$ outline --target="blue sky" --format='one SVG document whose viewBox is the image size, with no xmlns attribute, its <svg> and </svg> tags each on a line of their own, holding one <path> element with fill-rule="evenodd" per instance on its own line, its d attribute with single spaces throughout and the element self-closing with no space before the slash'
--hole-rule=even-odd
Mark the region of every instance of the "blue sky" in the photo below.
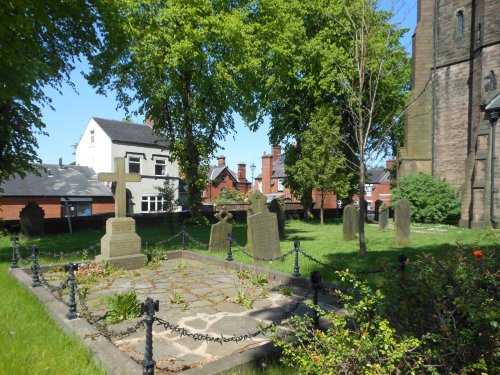
<svg viewBox="0 0 500 375">
<path fill-rule="evenodd" d="M 70 77 L 77 92 L 67 84 L 62 87 L 62 95 L 51 89 L 45 90 L 52 101 L 55 112 L 47 107 L 43 109 L 42 114 L 48 136 L 41 135 L 37 137 L 39 145 L 38 154 L 44 163 L 57 163 L 59 158 L 63 157 L 63 163 L 68 164 L 74 161 L 73 149 L 72 145 L 78 142 L 81 134 L 91 117 L 99 117 L 108 119 L 121 120 L 126 117 L 124 109 L 117 109 L 117 102 L 113 92 L 108 92 L 107 96 L 98 95 L 87 83 L 80 72 L 89 69 L 85 63 L 79 63 Z M 217 155 L 226 155 L 226 162 L 231 169 L 237 171 L 237 163 L 243 162 L 247 164 L 247 178 L 251 177 L 248 166 L 254 163 L 257 167 L 255 175 L 260 174 L 261 164 L 261 157 L 264 152 L 270 153 L 271 149 L 267 135 L 269 129 L 266 123 L 256 132 L 249 131 L 241 121 L 236 120 L 236 133 L 228 136 L 222 144 L 225 149 L 217 151 Z M 409 28 L 401 42 L 411 52 L 411 38 L 416 22 L 416 8 L 417 0 L 395 0 L 396 15 L 393 21 L 401 23 L 401 27 Z M 388 7 L 393 1 L 386 0 L 381 3 L 384 8 Z M 143 118 L 134 118 L 135 122 L 142 123 Z"/>
</svg>

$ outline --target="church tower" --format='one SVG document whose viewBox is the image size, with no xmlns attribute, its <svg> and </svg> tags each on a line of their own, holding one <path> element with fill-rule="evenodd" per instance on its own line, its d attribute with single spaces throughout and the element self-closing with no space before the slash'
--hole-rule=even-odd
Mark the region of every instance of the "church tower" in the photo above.
<svg viewBox="0 0 500 375">
<path fill-rule="evenodd" d="M 500 0 L 418 0 L 417 26 L 413 38 L 413 75 L 412 90 L 406 119 L 405 134 L 405 145 L 399 151 L 399 176 L 417 172 L 425 172 L 444 178 L 459 190 L 461 199 L 461 209 L 460 226 L 465 227 L 498 227 L 496 222 L 500 218 L 500 162 L 495 162 L 496 155 L 500 155 L 500 140 L 495 126 L 500 108 L 495 103 L 499 102 L 500 89 L 496 78 L 500 69 Z"/>
</svg>

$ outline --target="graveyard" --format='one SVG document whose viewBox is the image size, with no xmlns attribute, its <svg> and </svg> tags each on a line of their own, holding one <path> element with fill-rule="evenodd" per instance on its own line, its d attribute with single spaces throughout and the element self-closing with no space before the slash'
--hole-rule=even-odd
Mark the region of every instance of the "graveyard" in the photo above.
<svg viewBox="0 0 500 375">
<path fill-rule="evenodd" d="M 224 314 L 253 314 L 248 330 L 238 331 L 234 328 L 222 333 L 224 337 L 233 337 L 259 331 L 255 319 L 259 322 L 268 324 L 276 318 L 282 318 L 293 304 L 304 296 L 298 288 L 294 297 L 287 297 L 278 291 L 288 283 L 270 281 L 264 298 L 255 298 L 251 309 L 234 302 L 239 288 L 219 294 L 214 293 L 212 298 L 215 305 L 207 305 L 209 299 L 170 284 L 166 289 L 146 287 L 143 282 L 131 281 L 140 276 L 150 273 L 149 280 L 153 279 L 155 286 L 166 286 L 166 278 L 184 280 L 191 271 L 194 280 L 215 279 L 228 271 L 227 266 L 220 267 L 222 271 L 208 270 L 208 261 L 196 262 L 188 267 L 183 265 L 186 261 L 174 258 L 174 254 L 180 249 L 188 250 L 223 264 L 232 263 L 236 269 L 233 286 L 243 282 L 236 276 L 246 264 L 255 275 L 256 267 L 279 273 L 292 279 L 297 263 L 294 254 L 299 253 L 298 261 L 299 271 L 306 281 L 311 271 L 319 271 L 324 282 L 340 283 L 333 269 L 349 269 L 359 271 L 359 277 L 375 287 L 382 284 L 386 275 L 382 273 L 371 273 L 389 265 L 398 265 L 397 257 L 404 253 L 412 260 L 425 253 L 432 253 L 442 256 L 454 249 L 456 241 L 483 246 L 497 242 L 496 237 L 486 238 L 484 231 L 471 231 L 443 225 L 420 225 L 412 224 L 410 241 L 404 246 L 396 244 L 394 224 L 390 221 L 386 230 L 380 230 L 377 224 L 369 224 L 366 228 L 369 251 L 366 257 L 359 257 L 356 241 L 343 241 L 343 223 L 335 219 L 322 226 L 315 222 L 305 222 L 294 220 L 286 222 L 286 239 L 278 243 L 283 260 L 266 262 L 253 260 L 245 246 L 248 228 L 245 224 L 233 223 L 231 228 L 232 262 L 226 261 L 228 254 L 223 247 L 217 248 L 216 243 L 225 239 L 213 240 L 212 226 L 189 225 L 176 227 L 177 234 L 172 236 L 163 227 L 137 228 L 137 232 L 142 240 L 142 253 L 151 255 L 158 268 L 151 270 L 142 268 L 109 278 L 102 279 L 94 286 L 89 286 L 88 305 L 95 315 L 101 316 L 105 313 L 100 293 L 110 293 L 97 290 L 109 284 L 113 293 L 119 292 L 118 286 L 131 287 L 138 293 L 140 302 L 149 294 L 154 299 L 160 300 L 159 319 L 174 324 L 169 311 L 180 318 L 184 316 L 183 323 L 190 320 L 182 314 L 194 314 L 198 306 L 209 309 L 211 314 L 221 313 L 216 306 L 226 306 Z M 41 266 L 58 263 L 62 264 L 72 261 L 90 260 L 100 253 L 97 239 L 103 236 L 103 231 L 90 231 L 71 235 L 50 236 L 32 239 L 22 238 L 19 242 L 20 259 L 28 260 L 30 245 L 36 245 L 39 249 Z M 180 352 L 178 344 L 169 347 L 167 337 L 174 340 L 184 340 L 182 344 L 192 349 L 201 344 L 161 327 L 154 327 L 154 338 L 155 358 L 159 364 L 157 368 L 183 368 L 186 372 L 189 366 L 160 355 L 174 349 Z M 120 348 L 132 353 L 130 357 L 139 369 L 144 351 L 144 331 L 116 341 Z M 3 237 L 1 241 L 3 272 L 11 265 L 12 247 L 8 238 Z M 10 296 L 15 304 L 15 295 L 24 293 L 21 287 L 2 276 L 2 288 L 13 288 L 18 291 Z M 136 318 L 109 328 L 117 331 L 135 325 L 141 318 Z M 46 279 L 54 288 L 65 276 L 45 274 Z M 194 323 L 194 332 L 206 323 L 205 316 Z M 16 363 L 18 355 L 8 352 L 4 353 L 11 363 Z M 265 312 L 273 305 L 281 312 L 273 316 Z M 247 348 L 256 350 L 260 338 L 255 338 Z M 28 352 L 39 349 L 30 347 L 31 338 L 25 337 Z M 203 362 L 191 352 L 192 364 Z M 13 320 L 9 332 L 20 332 Z M 83 361 L 92 366 L 88 353 Z M 3 340 L 12 340 L 15 336 L 4 336 Z M 299 307 L 303 313 L 308 310 L 304 305 Z M 263 295 L 261 290 L 254 293 L 257 297 Z M 213 327 L 211 333 L 221 334 Z M 46 315 L 42 306 L 40 314 Z M 0 309 L 5 315 L 5 306 Z M 236 323 L 238 329 L 244 325 Z M 174 271 L 181 273 L 174 277 Z M 80 312 L 82 307 L 78 304 L 77 308 Z M 164 254 L 170 259 L 165 261 Z M 28 285 L 31 280 L 28 274 Z"/>
</svg>

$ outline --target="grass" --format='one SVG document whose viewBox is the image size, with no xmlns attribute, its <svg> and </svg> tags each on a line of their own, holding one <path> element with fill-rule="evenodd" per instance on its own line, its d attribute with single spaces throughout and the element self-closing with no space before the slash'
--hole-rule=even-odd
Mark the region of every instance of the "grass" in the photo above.
<svg viewBox="0 0 500 375">
<path fill-rule="evenodd" d="M 52 321 L 42 305 L 26 290 L 15 282 L 8 272 L 11 260 L 11 246 L 9 237 L 0 237 L 0 294 L 2 298 L 0 309 L 0 374 L 105 374 L 102 370 L 95 366 L 89 353 L 76 339 L 66 336 Z M 294 240 L 300 240 L 301 250 L 323 263 L 339 268 L 348 268 L 358 270 L 369 270 L 378 268 L 384 263 L 396 264 L 396 257 L 403 253 L 413 259 L 423 253 L 446 254 L 454 249 L 457 242 L 482 246 L 493 246 L 499 243 L 500 233 L 486 230 L 465 230 L 450 226 L 422 225 L 412 225 L 411 246 L 399 247 L 394 244 L 394 230 L 381 232 L 376 225 L 366 225 L 366 233 L 368 254 L 364 258 L 359 256 L 359 244 L 357 240 L 348 242 L 342 241 L 342 226 L 340 222 L 332 220 L 323 225 L 316 222 L 289 221 L 286 225 L 287 240 L 281 243 L 282 254 L 292 249 Z M 21 238 L 20 243 L 23 257 L 27 257 L 29 246 L 36 245 L 41 252 L 69 254 L 89 248 L 97 243 L 104 234 L 104 230 L 89 230 L 72 234 L 54 235 L 36 239 Z M 187 233 L 202 244 L 185 237 L 186 248 L 203 253 L 208 253 L 204 244 L 209 244 L 210 226 L 187 226 Z M 155 243 L 172 237 L 166 227 L 137 228 L 143 244 L 152 247 Z M 246 243 L 246 225 L 234 224 L 233 229 L 233 257 L 236 262 L 252 263 L 250 259 L 237 249 Z M 306 278 L 312 270 L 320 270 L 323 280 L 336 281 L 334 273 L 329 269 L 301 255 L 299 259 L 300 271 Z M 265 263 L 260 265 L 291 274 L 293 270 L 294 256 L 290 255 L 282 262 Z M 290 369 L 283 370 L 282 366 L 273 365 L 265 369 L 243 373 L 251 374 L 258 373 L 269 374 L 290 373 Z M 183 236 L 179 236 L 163 244 L 166 250 L 180 248 Z M 374 286 L 378 285 L 383 274 L 360 275 Z M 61 262 L 61 259 L 41 258 L 41 264 Z M 226 253 L 209 253 L 225 259 Z M 95 256 L 91 249 L 87 254 L 91 259 Z M 65 263 L 71 259 L 63 257 Z M 72 259 L 81 259 L 81 255 Z"/>
</svg>

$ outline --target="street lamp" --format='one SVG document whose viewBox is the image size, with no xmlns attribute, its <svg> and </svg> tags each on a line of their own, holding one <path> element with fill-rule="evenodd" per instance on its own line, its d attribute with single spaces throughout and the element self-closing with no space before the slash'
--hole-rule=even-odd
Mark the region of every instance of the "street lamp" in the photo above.
<svg viewBox="0 0 500 375">
<path fill-rule="evenodd" d="M 254 174 L 256 167 L 254 163 L 253 162 L 250 166 L 251 174 L 251 185 L 253 189 L 254 183 Z"/>
</svg>

